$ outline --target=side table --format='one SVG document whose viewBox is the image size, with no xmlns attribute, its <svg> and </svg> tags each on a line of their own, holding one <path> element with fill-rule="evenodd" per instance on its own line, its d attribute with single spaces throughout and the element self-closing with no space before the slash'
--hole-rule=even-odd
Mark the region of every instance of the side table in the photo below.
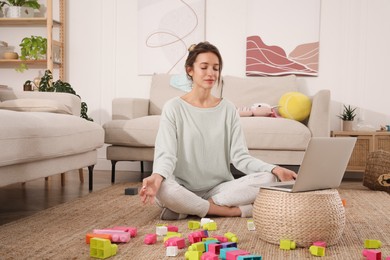
<svg viewBox="0 0 390 260">
<path fill-rule="evenodd" d="M 332 137 L 346 137 L 348 136 L 353 137 L 357 137 L 357 141 L 356 143 L 349 162 L 347 167 L 347 171 L 356 172 L 364 172 L 365 170 L 367 160 L 369 153 L 374 151 L 381 150 L 390 151 L 390 131 L 365 132 L 367 131 L 332 131 L 331 134 Z"/>
</svg>

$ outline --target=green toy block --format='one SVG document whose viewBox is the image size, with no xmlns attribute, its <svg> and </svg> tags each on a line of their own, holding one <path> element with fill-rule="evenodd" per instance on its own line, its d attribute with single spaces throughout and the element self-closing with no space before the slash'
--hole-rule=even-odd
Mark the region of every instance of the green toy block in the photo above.
<svg viewBox="0 0 390 260">
<path fill-rule="evenodd" d="M 111 244 L 111 241 L 107 239 L 97 238 L 92 238 L 90 241 L 90 256 L 95 258 L 104 259 L 108 258 L 114 255 L 116 255 L 118 246 L 115 244 Z"/>
<path fill-rule="evenodd" d="M 382 244 L 380 240 L 366 239 L 364 242 L 364 248 L 369 249 L 376 249 L 380 248 Z"/>
<path fill-rule="evenodd" d="M 316 246 L 310 246 L 309 250 L 312 255 L 317 256 L 325 256 L 325 249 L 324 247 Z"/>
<path fill-rule="evenodd" d="M 280 249 L 287 250 L 295 249 L 296 247 L 296 243 L 293 241 L 286 239 L 281 239 L 280 242 Z"/>
</svg>

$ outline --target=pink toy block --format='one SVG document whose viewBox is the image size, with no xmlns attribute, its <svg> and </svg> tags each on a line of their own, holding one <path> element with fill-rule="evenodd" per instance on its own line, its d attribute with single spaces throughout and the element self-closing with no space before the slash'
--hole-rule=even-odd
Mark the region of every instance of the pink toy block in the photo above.
<svg viewBox="0 0 390 260">
<path fill-rule="evenodd" d="M 215 238 L 222 243 L 227 242 L 228 242 L 228 238 L 227 238 L 223 236 L 218 235 L 214 235 L 211 237 Z"/>
<path fill-rule="evenodd" d="M 172 237 L 170 238 L 164 242 L 165 247 L 172 246 L 176 246 L 179 248 L 177 249 L 181 249 L 185 247 L 186 247 L 186 243 L 184 238 L 174 237 Z"/>
<path fill-rule="evenodd" d="M 144 243 L 149 245 L 154 244 L 157 242 L 157 234 L 153 233 L 154 234 L 147 234 L 144 239 Z"/>
<path fill-rule="evenodd" d="M 363 252 L 363 256 L 365 256 L 367 260 L 381 260 L 381 252 L 377 250 L 370 250 L 364 249 Z"/>
<path fill-rule="evenodd" d="M 316 246 L 312 245 L 314 246 L 310 246 L 309 249 L 310 253 L 315 256 L 325 256 L 325 249 L 324 247 Z"/>
<path fill-rule="evenodd" d="M 208 236 L 208 232 L 204 230 L 203 231 L 199 231 L 193 232 L 188 235 L 188 239 L 191 244 L 195 243 L 200 242 L 204 239 L 202 238 L 207 238 Z"/>
<path fill-rule="evenodd" d="M 369 249 L 376 249 L 380 248 L 382 244 L 380 240 L 366 239 L 364 242 L 364 248 Z"/>
<path fill-rule="evenodd" d="M 245 255 L 249 255 L 250 253 L 244 250 L 232 250 L 234 251 L 230 251 L 226 252 L 226 260 L 236 260 L 238 256 Z"/>
<path fill-rule="evenodd" d="M 220 253 L 220 249 L 222 248 L 222 245 L 220 244 L 214 243 L 216 244 L 209 244 L 208 247 L 208 252 L 211 252 L 217 255 L 221 254 Z"/>
<path fill-rule="evenodd" d="M 167 228 L 168 232 L 178 232 L 179 230 L 180 229 L 176 226 L 172 225 L 167 225 Z"/>
<path fill-rule="evenodd" d="M 211 252 L 206 252 L 202 254 L 201 259 L 202 260 L 219 260 L 219 256 Z"/>
<path fill-rule="evenodd" d="M 133 227 L 120 226 L 116 226 L 111 229 L 116 230 L 120 230 L 130 233 L 130 236 L 134 238 L 137 234 L 137 228 Z"/>
<path fill-rule="evenodd" d="M 390 260 L 390 256 L 388 258 L 387 256 L 385 260 Z"/>
<path fill-rule="evenodd" d="M 176 246 L 168 246 L 166 249 L 166 256 L 177 256 L 178 254 L 178 247 Z"/>
<path fill-rule="evenodd" d="M 95 229 L 94 228 L 93 233 L 98 234 L 108 234 L 112 236 L 112 242 L 122 243 L 126 243 L 130 241 L 130 233 L 119 230 L 105 229 Z"/>
<path fill-rule="evenodd" d="M 317 246 L 326 247 L 327 243 L 326 245 L 326 242 L 322 241 L 316 241 L 312 243 L 314 244 L 313 245 Z"/>
</svg>

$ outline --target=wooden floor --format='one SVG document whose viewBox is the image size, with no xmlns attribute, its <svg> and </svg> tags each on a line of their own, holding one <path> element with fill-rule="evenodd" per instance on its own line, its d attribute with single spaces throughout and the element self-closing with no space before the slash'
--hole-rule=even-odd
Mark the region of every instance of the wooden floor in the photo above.
<svg viewBox="0 0 390 260">
<path fill-rule="evenodd" d="M 70 172 L 66 173 L 64 186 L 61 186 L 61 180 L 60 175 L 50 177 L 47 181 L 40 179 L 23 184 L 15 184 L 0 188 L 0 226 L 13 221 L 33 214 L 37 212 L 59 204 L 64 203 L 89 194 L 88 185 L 88 175 L 86 169 L 84 172 L 84 183 L 80 183 L 78 171 Z M 104 188 L 111 186 L 111 175 L 110 171 L 102 171 L 94 170 L 94 187 L 93 191 L 97 191 Z M 116 175 L 116 183 L 127 182 L 139 182 L 141 179 L 141 172 L 122 172 L 118 171 Z M 361 183 L 361 179 L 347 179 L 343 181 L 342 186 L 350 188 L 359 189 L 364 188 Z"/>
</svg>

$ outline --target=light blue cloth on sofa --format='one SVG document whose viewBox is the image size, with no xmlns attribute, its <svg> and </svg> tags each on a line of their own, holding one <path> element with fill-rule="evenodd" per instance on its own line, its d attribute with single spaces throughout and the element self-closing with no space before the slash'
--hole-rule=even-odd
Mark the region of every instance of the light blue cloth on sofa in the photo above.
<svg viewBox="0 0 390 260">
<path fill-rule="evenodd" d="M 171 86 L 176 88 L 185 92 L 190 92 L 192 88 L 192 81 L 188 79 L 188 78 L 186 74 L 182 74 L 180 75 L 172 75 L 170 79 L 170 84 Z"/>
</svg>

